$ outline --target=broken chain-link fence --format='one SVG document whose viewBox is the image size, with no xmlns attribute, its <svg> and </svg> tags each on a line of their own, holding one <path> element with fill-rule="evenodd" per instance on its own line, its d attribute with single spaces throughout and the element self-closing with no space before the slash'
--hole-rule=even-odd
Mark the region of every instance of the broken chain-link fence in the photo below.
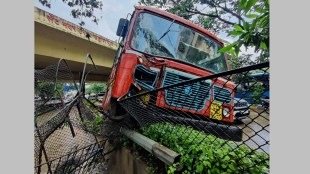
<svg viewBox="0 0 310 174">
<path fill-rule="evenodd" d="M 252 74 L 260 74 L 261 78 L 269 75 L 269 62 L 260 64 L 198 78 L 192 79 L 189 74 L 175 70 L 167 69 L 164 74 L 160 74 L 161 87 L 157 89 L 151 88 L 146 92 L 138 88 L 131 89 L 128 94 L 117 100 L 122 106 L 136 121 L 141 128 L 144 135 L 183 155 L 178 164 L 180 165 L 179 172 L 224 173 L 269 173 L 269 78 L 264 83 Z M 268 106 L 263 102 L 268 100 Z M 132 128 L 124 125 L 123 127 L 130 129 Z M 140 86 L 138 82 L 136 86 Z"/>
<path fill-rule="evenodd" d="M 84 96 L 80 86 L 74 81 L 73 75 L 66 61 L 62 59 L 57 64 L 51 65 L 41 70 L 35 70 L 35 105 L 34 122 L 35 128 L 34 132 L 35 142 L 34 157 L 35 155 L 35 173 L 93 173 L 96 168 L 103 162 L 103 149 L 105 141 L 98 137 L 102 125 L 97 122 L 103 117 L 91 104 Z"/>
</svg>

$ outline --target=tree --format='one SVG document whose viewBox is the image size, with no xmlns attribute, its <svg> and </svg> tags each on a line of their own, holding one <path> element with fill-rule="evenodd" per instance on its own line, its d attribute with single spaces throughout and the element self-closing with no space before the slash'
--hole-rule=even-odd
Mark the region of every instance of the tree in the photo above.
<svg viewBox="0 0 310 174">
<path fill-rule="evenodd" d="M 108 86 L 104 83 L 92 83 L 86 90 L 86 94 L 95 93 L 103 92 L 106 88 Z"/>
<path fill-rule="evenodd" d="M 215 34 L 219 32 L 226 31 L 234 27 L 235 24 L 241 24 L 244 20 L 242 13 L 244 12 L 237 12 L 237 9 L 239 2 L 238 0 L 140 0 L 139 3 L 145 5 L 150 5 L 155 6 L 159 8 L 166 9 L 167 11 L 182 17 L 189 20 L 209 30 Z M 198 6 L 202 6 L 205 10 L 198 10 Z M 197 16 L 197 18 L 192 18 L 193 16 Z"/>
<path fill-rule="evenodd" d="M 103 10 L 102 9 L 102 5 L 103 7 L 102 1 L 98 0 L 61 0 L 72 9 L 71 12 L 71 16 L 72 14 L 73 18 L 77 18 L 81 19 L 80 26 L 83 26 L 85 23 L 82 18 L 91 18 L 94 23 L 98 24 L 99 19 L 94 13 L 95 9 Z M 51 1 L 49 0 L 39 0 L 40 3 L 44 6 L 51 8 Z"/>
<path fill-rule="evenodd" d="M 239 39 L 218 51 L 221 52 L 229 52 L 235 57 L 237 57 L 240 51 L 240 47 L 243 46 L 246 48 L 250 47 L 254 47 L 256 52 L 260 52 L 260 55 L 257 60 L 259 62 L 266 62 L 269 58 L 269 0 L 241 0 L 238 7 L 238 11 L 245 11 L 244 16 L 245 16 L 254 20 L 248 21 L 244 21 L 241 25 L 235 24 L 233 30 L 228 33 Z"/>
<path fill-rule="evenodd" d="M 243 54 L 237 57 L 236 58 L 230 55 L 229 54 L 228 59 L 230 63 L 230 68 L 232 69 L 236 69 L 240 68 L 244 66 L 248 66 L 256 64 L 257 63 L 253 61 L 249 58 L 253 55 L 251 54 Z"/>
<path fill-rule="evenodd" d="M 59 97 L 63 96 L 64 93 L 63 88 L 63 84 L 61 83 L 56 83 L 56 84 L 53 82 L 45 82 L 37 81 L 39 82 L 35 82 L 35 94 L 39 96 L 43 99 L 48 99 L 52 97 Z M 60 95 L 62 96 L 59 96 Z"/>
</svg>

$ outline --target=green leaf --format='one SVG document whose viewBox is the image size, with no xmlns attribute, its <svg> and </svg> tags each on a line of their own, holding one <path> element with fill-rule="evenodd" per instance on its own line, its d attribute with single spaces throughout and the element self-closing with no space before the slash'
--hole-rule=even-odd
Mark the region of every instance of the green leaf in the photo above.
<svg viewBox="0 0 310 174">
<path fill-rule="evenodd" d="M 240 0 L 240 4 L 238 5 L 245 6 L 246 5 L 246 1 L 248 0 Z"/>
<path fill-rule="evenodd" d="M 264 13 L 268 10 L 265 9 L 262 9 L 262 8 L 258 6 L 254 6 L 254 10 L 259 13 Z"/>
<path fill-rule="evenodd" d="M 208 160 L 207 162 L 207 166 L 211 168 L 211 164 Z"/>
<path fill-rule="evenodd" d="M 243 42 L 242 41 L 246 34 L 247 36 L 247 33 L 246 33 L 244 33 L 240 35 L 239 38 L 239 42 L 238 40 L 239 44 Z"/>
<path fill-rule="evenodd" d="M 250 18 L 255 18 L 260 15 L 256 14 L 247 14 L 249 15 L 245 15 L 245 17 Z"/>
<path fill-rule="evenodd" d="M 237 24 L 234 24 L 234 26 L 236 29 L 236 31 L 243 31 L 243 28 Z"/>
<path fill-rule="evenodd" d="M 249 0 L 246 5 L 245 10 L 245 15 L 257 1 L 258 0 Z"/>
<path fill-rule="evenodd" d="M 260 43 L 260 48 L 264 49 L 268 49 L 266 43 L 262 41 Z"/>
<path fill-rule="evenodd" d="M 230 159 L 230 157 L 229 156 L 225 156 L 224 159 L 224 161 L 229 161 Z"/>
<path fill-rule="evenodd" d="M 235 168 L 233 164 L 229 164 L 229 168 L 233 171 L 235 170 Z"/>
<path fill-rule="evenodd" d="M 259 23 L 259 25 L 263 25 L 266 24 L 264 25 L 268 24 L 268 21 L 269 15 L 264 15 L 264 16 L 260 18 Z"/>
<path fill-rule="evenodd" d="M 231 50 L 229 51 L 234 58 L 236 58 L 237 57 L 234 50 L 233 49 L 229 49 Z"/>
<path fill-rule="evenodd" d="M 236 153 L 234 152 L 230 152 L 229 155 L 234 156 L 236 156 Z"/>
<path fill-rule="evenodd" d="M 246 1 L 248 0 L 241 0 L 239 5 L 237 11 L 238 12 L 240 13 L 243 8 L 244 10 L 245 5 L 246 7 Z"/>
<path fill-rule="evenodd" d="M 240 49 L 241 48 L 237 46 L 238 47 L 235 47 L 236 58 L 238 56 Z"/>
<path fill-rule="evenodd" d="M 234 43 L 231 44 L 218 50 L 219 53 L 225 52 L 229 52 L 227 51 L 231 50 L 231 48 L 236 44 Z"/>
<path fill-rule="evenodd" d="M 248 31 L 250 30 L 250 24 L 247 22 L 245 22 L 244 25 L 245 30 Z"/>
<path fill-rule="evenodd" d="M 240 35 L 244 32 L 240 31 L 229 31 L 229 34 L 236 36 Z"/>
<path fill-rule="evenodd" d="M 200 173 L 203 171 L 203 166 L 204 165 L 200 164 L 196 167 L 197 172 Z"/>
</svg>

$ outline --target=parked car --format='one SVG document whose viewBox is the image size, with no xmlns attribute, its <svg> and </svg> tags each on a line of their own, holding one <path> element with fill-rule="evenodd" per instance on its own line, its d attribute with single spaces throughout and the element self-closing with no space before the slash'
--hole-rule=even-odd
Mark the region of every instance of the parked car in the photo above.
<svg viewBox="0 0 310 174">
<path fill-rule="evenodd" d="M 99 94 L 98 92 L 97 99 L 98 101 L 102 102 L 103 97 L 105 93 L 106 92 L 100 92 Z"/>
<path fill-rule="evenodd" d="M 249 103 L 246 100 L 238 98 L 234 98 L 234 119 L 237 120 L 241 120 L 247 117 L 250 113 L 249 107 Z"/>
<path fill-rule="evenodd" d="M 40 96 L 34 96 L 34 101 L 35 107 L 38 106 L 40 106 L 42 104 L 42 100 Z"/>
<path fill-rule="evenodd" d="M 63 104 L 66 104 L 72 101 L 73 99 L 73 97 L 71 96 L 67 96 L 69 97 L 63 97 L 62 99 L 58 97 L 51 97 L 47 103 L 46 101 L 46 105 L 49 105 L 62 104 L 63 101 Z"/>
<path fill-rule="evenodd" d="M 89 95 L 88 99 L 91 100 L 96 100 L 97 96 L 97 95 L 93 93 Z"/>
<path fill-rule="evenodd" d="M 45 105 L 50 105 L 61 104 L 61 99 L 58 97 L 51 97 L 49 101 L 45 103 L 47 104 Z"/>
<path fill-rule="evenodd" d="M 35 103 L 37 101 L 41 101 L 41 97 L 37 96 L 35 96 L 34 99 Z"/>
</svg>

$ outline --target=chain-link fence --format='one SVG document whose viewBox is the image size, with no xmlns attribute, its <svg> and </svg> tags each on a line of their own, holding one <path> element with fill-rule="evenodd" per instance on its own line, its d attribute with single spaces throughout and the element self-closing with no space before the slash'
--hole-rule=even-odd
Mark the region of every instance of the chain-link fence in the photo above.
<svg viewBox="0 0 310 174">
<path fill-rule="evenodd" d="M 168 68 L 159 76 L 162 88 L 148 89 L 131 88 L 127 95 L 117 100 L 121 105 L 131 116 L 120 122 L 106 124 L 107 128 L 112 126 L 117 132 L 122 127 L 133 129 L 132 118 L 136 121 L 141 128 L 142 134 L 181 154 L 180 161 L 173 165 L 176 171 L 186 173 L 269 173 L 269 63 L 265 63 L 195 79 L 189 74 Z M 93 104 L 86 99 L 81 89 L 75 82 L 72 74 L 65 60 L 60 60 L 58 64 L 52 65 L 42 70 L 35 70 L 35 111 L 34 115 L 35 129 L 34 133 L 35 139 L 35 173 L 94 173 L 103 161 L 103 145 L 106 140 L 99 141 L 96 136 L 101 133 L 103 117 Z"/>
<path fill-rule="evenodd" d="M 164 74 L 160 76 L 161 88 L 155 89 L 148 89 L 148 92 L 139 92 L 143 90 L 136 88 L 132 88 L 127 95 L 117 100 L 137 122 L 142 129 L 143 134 L 182 155 L 181 159 L 177 164 L 182 167 L 177 168 L 178 172 L 199 173 L 269 173 L 269 79 L 263 81 L 256 76 L 265 77 L 269 74 L 269 63 L 265 63 L 194 79 L 189 74 L 175 70 L 167 69 Z"/>
<path fill-rule="evenodd" d="M 35 71 L 35 105 L 34 122 L 35 128 L 34 132 L 35 140 L 35 147 L 34 151 L 35 159 L 35 173 L 89 173 L 103 162 L 102 157 L 103 147 L 105 140 L 98 139 L 102 125 L 102 115 L 92 106 L 78 87 L 74 80 L 73 75 L 65 60 L 60 60 L 57 64 L 51 65 L 44 69 Z"/>
</svg>

